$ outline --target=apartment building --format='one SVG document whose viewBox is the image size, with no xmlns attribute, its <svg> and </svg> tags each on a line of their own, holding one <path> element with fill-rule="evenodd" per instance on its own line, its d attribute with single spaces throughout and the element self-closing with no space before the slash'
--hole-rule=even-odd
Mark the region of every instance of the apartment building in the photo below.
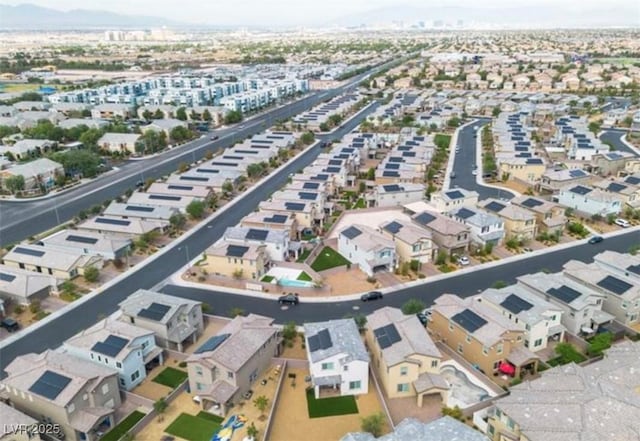
<svg viewBox="0 0 640 441">
<path fill-rule="evenodd" d="M 65 171 L 62 165 L 47 158 L 40 158 L 26 163 L 14 165 L 11 167 L 0 171 L 0 185 L 7 177 L 18 176 L 22 176 L 25 182 L 24 189 L 29 190 L 42 186 L 48 189 L 54 186 L 56 177 L 60 175 L 64 175 Z"/>
<path fill-rule="evenodd" d="M 136 144 L 140 138 L 140 134 L 118 133 L 111 133 L 107 132 L 97 142 L 98 147 L 103 150 L 114 153 L 136 153 Z"/>
</svg>

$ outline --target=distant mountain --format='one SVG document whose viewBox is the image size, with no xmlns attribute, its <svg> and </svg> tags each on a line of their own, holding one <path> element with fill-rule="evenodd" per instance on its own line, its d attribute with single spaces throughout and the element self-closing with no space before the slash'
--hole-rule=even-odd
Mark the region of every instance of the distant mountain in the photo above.
<svg viewBox="0 0 640 441">
<path fill-rule="evenodd" d="M 0 30 L 21 29 L 19 30 L 88 29 L 154 27 L 171 25 L 175 26 L 183 24 L 163 18 L 147 16 L 124 15 L 107 11 L 78 9 L 67 11 L 62 11 L 38 6 L 31 4 L 23 4 L 15 6 L 0 4 Z"/>
<path fill-rule="evenodd" d="M 558 2 L 548 4 L 540 3 L 527 6 L 502 8 L 480 7 L 461 7 L 453 6 L 419 7 L 411 5 L 397 5 L 370 10 L 365 12 L 346 16 L 323 24 L 325 25 L 354 26 L 380 24 L 389 24 L 393 22 L 403 22 L 407 24 L 414 24 L 421 20 L 430 25 L 436 20 L 455 25 L 458 21 L 462 21 L 465 25 L 481 23 L 497 27 L 516 28 L 563 28 L 606 27 L 622 26 L 637 27 L 640 8 L 636 2 L 632 1 L 613 6 L 603 3 L 603 7 L 593 8 L 570 7 Z"/>
</svg>

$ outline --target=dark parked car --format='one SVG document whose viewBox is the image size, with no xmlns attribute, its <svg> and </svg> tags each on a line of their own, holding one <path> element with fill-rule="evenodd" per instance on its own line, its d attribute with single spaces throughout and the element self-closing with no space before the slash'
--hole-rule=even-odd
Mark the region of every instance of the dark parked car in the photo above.
<svg viewBox="0 0 640 441">
<path fill-rule="evenodd" d="M 361 298 L 362 301 L 367 301 L 380 299 L 384 298 L 382 292 L 378 291 L 372 291 L 362 295 Z"/>
<path fill-rule="evenodd" d="M 589 244 L 596 244 L 601 242 L 605 239 L 601 236 L 592 236 L 588 241 Z"/>
<path fill-rule="evenodd" d="M 218 140 L 219 138 L 219 136 L 217 135 L 213 135 L 212 137 L 211 135 L 211 140 Z"/>
<path fill-rule="evenodd" d="M 145 186 L 143 185 L 145 185 L 143 181 L 139 181 L 136 183 L 136 187 L 140 188 L 143 187 Z"/>
<path fill-rule="evenodd" d="M 9 332 L 14 332 L 18 330 L 19 330 L 19 325 L 17 321 L 9 317 L 6 317 L 0 321 L 0 327 L 4 328 Z"/>
<path fill-rule="evenodd" d="M 296 305 L 299 303 L 299 299 L 297 294 L 290 293 L 279 297 L 277 301 L 281 304 Z"/>
<path fill-rule="evenodd" d="M 417 313 L 416 315 L 420 322 L 423 326 L 426 326 L 428 322 L 428 318 L 427 315 L 421 312 L 422 313 Z"/>
</svg>

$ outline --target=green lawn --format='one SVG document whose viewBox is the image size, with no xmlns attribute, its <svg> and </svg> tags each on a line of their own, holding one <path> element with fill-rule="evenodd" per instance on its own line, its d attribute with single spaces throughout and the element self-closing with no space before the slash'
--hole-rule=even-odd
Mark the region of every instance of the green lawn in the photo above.
<svg viewBox="0 0 640 441">
<path fill-rule="evenodd" d="M 210 413 L 205 411 L 200 411 L 196 416 L 199 418 L 205 419 L 213 422 L 221 425 L 224 420 L 225 419 L 221 417 Z"/>
<path fill-rule="evenodd" d="M 297 278 L 297 280 L 304 281 L 311 281 L 313 280 L 306 272 L 302 271 Z"/>
<path fill-rule="evenodd" d="M 313 388 L 306 390 L 308 413 L 310 418 L 314 418 L 352 414 L 358 414 L 358 408 L 354 396 L 348 396 L 334 397 L 319 399 L 315 399 Z"/>
<path fill-rule="evenodd" d="M 359 198 L 353 208 L 360 209 L 366 208 L 366 204 L 364 199 L 363 198 Z"/>
<path fill-rule="evenodd" d="M 177 388 L 181 384 L 187 379 L 188 375 L 187 373 L 181 370 L 170 367 L 167 367 L 155 377 L 152 381 L 169 387 L 173 389 Z"/>
<path fill-rule="evenodd" d="M 317 272 L 336 267 L 346 265 L 350 262 L 344 257 L 336 251 L 329 247 L 325 247 L 316 258 L 311 265 L 312 269 Z"/>
<path fill-rule="evenodd" d="M 213 435 L 220 427 L 219 423 L 210 419 L 209 416 L 204 417 L 199 415 L 195 416 L 185 413 L 181 413 L 165 430 L 166 433 L 191 441 L 210 441 Z"/>
<path fill-rule="evenodd" d="M 301 263 L 304 262 L 311 252 L 311 250 L 305 248 L 298 259 L 297 258 L 297 262 Z"/>
<path fill-rule="evenodd" d="M 106 441 L 117 441 L 121 438 L 139 421 L 146 415 L 141 412 L 136 410 L 131 413 L 123 420 L 117 425 L 112 428 L 107 434 L 100 439 Z"/>
<path fill-rule="evenodd" d="M 261 281 L 267 283 L 271 283 L 274 279 L 274 277 L 270 275 L 266 275 L 262 277 Z"/>
<path fill-rule="evenodd" d="M 436 146 L 441 147 L 447 147 L 447 149 L 450 145 L 451 137 L 451 135 L 440 134 L 436 134 L 434 138 L 434 142 Z"/>
</svg>

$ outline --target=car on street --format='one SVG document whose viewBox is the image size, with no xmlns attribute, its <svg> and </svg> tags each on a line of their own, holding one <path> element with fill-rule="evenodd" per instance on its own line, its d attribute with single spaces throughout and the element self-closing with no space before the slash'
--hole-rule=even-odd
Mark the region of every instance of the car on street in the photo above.
<svg viewBox="0 0 640 441">
<path fill-rule="evenodd" d="M 293 293 L 289 293 L 278 298 L 278 301 L 280 304 L 295 305 L 299 304 L 299 299 L 298 295 Z"/>
<path fill-rule="evenodd" d="M 603 241 L 605 239 L 601 236 L 592 236 L 588 241 L 589 244 L 597 244 Z"/>
<path fill-rule="evenodd" d="M 219 136 L 218 135 L 214 135 L 209 139 L 214 140 L 218 140 L 219 138 Z"/>
<path fill-rule="evenodd" d="M 383 296 L 382 292 L 378 291 L 372 291 L 362 295 L 361 298 L 362 301 L 368 301 L 381 299 L 384 297 Z"/>
<path fill-rule="evenodd" d="M 140 180 L 141 181 L 137 181 L 136 183 L 136 187 L 139 188 L 144 187 L 144 182 Z"/>
<path fill-rule="evenodd" d="M 456 175 L 454 171 L 452 171 L 450 175 L 450 179 L 455 179 Z"/>
<path fill-rule="evenodd" d="M 473 170 L 472 171 L 472 175 L 475 176 L 477 175 L 477 170 L 475 169 Z"/>
<path fill-rule="evenodd" d="M 626 220 L 621 218 L 619 218 L 614 221 L 614 223 L 617 225 L 623 228 L 627 228 L 630 227 L 630 223 Z"/>
<path fill-rule="evenodd" d="M 524 247 L 523 250 L 526 254 L 527 253 L 534 251 L 532 249 L 528 247 Z"/>
<path fill-rule="evenodd" d="M 458 264 L 459 264 L 462 266 L 466 266 L 470 264 L 470 261 L 468 257 L 466 256 L 459 256 L 457 260 Z"/>
<path fill-rule="evenodd" d="M 0 327 L 1 327 L 5 329 L 9 332 L 13 332 L 18 331 L 20 327 L 18 322 L 12 318 L 8 317 L 6 317 L 0 321 Z"/>
</svg>

